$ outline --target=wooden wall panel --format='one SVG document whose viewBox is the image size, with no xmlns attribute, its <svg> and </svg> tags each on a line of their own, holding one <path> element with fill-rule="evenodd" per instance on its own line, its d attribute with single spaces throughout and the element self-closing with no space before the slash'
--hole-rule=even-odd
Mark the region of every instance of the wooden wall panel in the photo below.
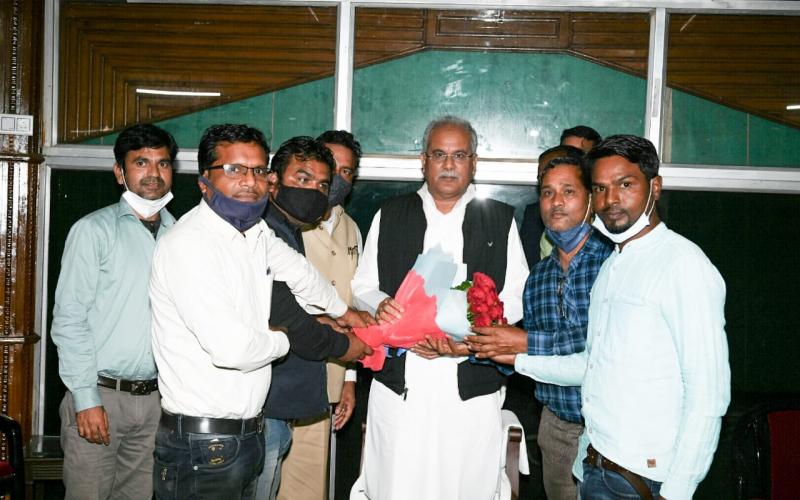
<svg viewBox="0 0 800 500">
<path fill-rule="evenodd" d="M 65 4 L 62 13 L 60 130 L 63 142 L 73 142 L 108 133 L 140 120 L 158 120 L 334 75 L 336 8 L 175 5 L 103 5 L 72 2 Z M 360 8 L 356 10 L 355 39 L 355 66 L 362 67 L 428 49 L 493 50 L 565 52 L 641 77 L 646 77 L 650 20 L 648 14 L 537 12 L 494 9 L 482 11 Z M 723 104 L 797 127 L 800 115 L 784 110 L 788 100 L 800 96 L 797 67 L 800 62 L 800 17 L 714 16 L 671 16 L 667 85 Z M 211 99 L 136 95 L 136 87 L 222 91 L 223 97 Z"/>
<path fill-rule="evenodd" d="M 431 47 L 445 47 L 473 49 L 565 49 L 569 47 L 571 31 L 569 23 L 570 13 L 547 13 L 516 11 L 493 10 L 491 11 L 432 11 L 428 13 L 427 45 Z"/>
<path fill-rule="evenodd" d="M 32 417 L 33 359 L 34 344 L 40 339 L 35 331 L 35 313 L 38 176 L 41 163 L 41 124 L 40 120 L 43 7 L 43 0 L 9 0 L 0 2 L 0 66 L 3 70 L 0 74 L 0 112 L 12 114 L 29 114 L 34 116 L 34 136 L 0 135 L 0 272 L 2 279 L 0 290 L 0 322 L 2 329 L 0 336 L 0 411 L 19 421 L 26 436 L 30 434 Z"/>
<path fill-rule="evenodd" d="M 143 120 L 161 119 L 207 107 L 209 103 L 220 104 L 332 75 L 335 61 L 336 8 L 298 7 L 244 7 L 149 5 L 107 5 L 68 3 L 64 6 L 61 19 L 60 110 L 60 128 L 62 140 L 66 142 L 80 141 Z M 177 97 L 149 96 L 142 101 L 136 93 L 137 86 L 170 90 L 217 91 L 223 95 L 215 100 Z"/>
</svg>

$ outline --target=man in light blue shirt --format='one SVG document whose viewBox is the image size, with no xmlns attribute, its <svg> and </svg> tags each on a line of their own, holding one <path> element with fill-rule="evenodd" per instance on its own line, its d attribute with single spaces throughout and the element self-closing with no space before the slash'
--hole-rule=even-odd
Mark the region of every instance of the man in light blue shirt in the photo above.
<svg viewBox="0 0 800 500">
<path fill-rule="evenodd" d="M 64 453 L 64 481 L 67 499 L 151 498 L 154 438 L 160 414 L 160 402 L 150 336 L 151 317 L 148 290 L 151 262 L 156 240 L 176 221 L 164 207 L 171 199 L 172 167 L 178 148 L 172 136 L 158 127 L 143 124 L 132 126 L 120 133 L 114 147 L 114 175 L 125 190 L 120 201 L 87 215 L 73 225 L 66 241 L 55 299 L 51 335 L 58 349 L 60 375 L 68 390 L 61 404 L 61 442 Z"/>
<path fill-rule="evenodd" d="M 715 267 L 695 244 L 665 227 L 655 207 L 662 189 L 657 152 L 648 140 L 632 136 L 612 136 L 601 142 L 586 157 L 592 168 L 593 209 L 598 216 L 593 225 L 616 244 L 616 249 L 602 266 L 591 292 L 586 352 L 565 356 L 515 356 L 515 369 L 544 382 L 565 385 L 582 384 L 582 409 L 586 425 L 573 471 L 582 480 L 581 497 L 586 500 L 619 498 L 623 494 L 644 498 L 689 499 L 707 472 L 717 445 L 721 421 L 730 401 L 730 374 L 724 322 L 725 284 Z M 512 361 L 503 356 L 495 361 Z"/>
</svg>

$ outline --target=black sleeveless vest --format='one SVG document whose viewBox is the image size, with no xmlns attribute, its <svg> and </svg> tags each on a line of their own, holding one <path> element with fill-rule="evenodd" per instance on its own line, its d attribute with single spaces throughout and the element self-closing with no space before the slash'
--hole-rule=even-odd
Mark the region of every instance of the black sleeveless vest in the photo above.
<svg viewBox="0 0 800 500">
<path fill-rule="evenodd" d="M 419 195 L 415 192 L 388 200 L 381 208 L 381 215 L 378 244 L 379 289 L 393 297 L 417 257 L 422 251 L 427 224 Z M 483 272 L 493 279 L 499 292 L 503 289 L 506 269 L 508 235 L 513 219 L 514 208 L 499 201 L 488 199 L 473 199 L 466 207 L 462 228 L 464 242 L 462 258 L 467 267 L 467 278 L 470 279 L 475 271 Z M 459 394 L 462 400 L 495 392 L 502 386 L 505 378 L 494 366 L 476 364 L 465 361 L 458 365 L 458 382 Z M 397 394 L 403 394 L 405 390 L 405 356 L 387 357 L 383 370 L 375 373 L 375 378 Z"/>
</svg>

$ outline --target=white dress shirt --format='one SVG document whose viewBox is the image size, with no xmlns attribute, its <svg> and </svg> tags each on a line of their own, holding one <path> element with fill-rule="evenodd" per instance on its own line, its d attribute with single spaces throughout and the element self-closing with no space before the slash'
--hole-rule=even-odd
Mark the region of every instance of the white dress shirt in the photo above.
<svg viewBox="0 0 800 500">
<path fill-rule="evenodd" d="M 627 243 L 621 253 L 618 247 L 603 265 L 592 290 L 586 351 L 568 356 L 516 356 L 516 370 L 544 382 L 566 385 L 582 384 L 582 401 L 586 430 L 582 438 L 583 447 L 575 464 L 576 476 L 581 477 L 582 460 L 588 441 L 603 455 L 635 473 L 662 483 L 661 495 L 671 500 L 690 498 L 709 468 L 718 440 L 721 420 L 730 401 L 730 374 L 724 322 L 725 284 L 718 272 L 698 246 L 669 229 L 663 223 L 641 238 Z"/>
<path fill-rule="evenodd" d="M 273 277 L 285 282 L 309 304 L 334 315 L 340 315 L 347 309 L 333 288 L 304 258 L 275 236 L 263 220 L 242 234 L 211 210 L 202 200 L 199 205 L 183 216 L 156 245 L 150 283 L 150 296 L 153 315 L 153 352 L 159 372 L 159 387 L 162 397 L 162 407 L 169 412 L 194 416 L 222 418 L 252 418 L 260 412 L 269 388 L 271 372 L 270 362 L 286 354 L 290 345 L 285 334 L 270 330 L 268 325 Z"/>
</svg>

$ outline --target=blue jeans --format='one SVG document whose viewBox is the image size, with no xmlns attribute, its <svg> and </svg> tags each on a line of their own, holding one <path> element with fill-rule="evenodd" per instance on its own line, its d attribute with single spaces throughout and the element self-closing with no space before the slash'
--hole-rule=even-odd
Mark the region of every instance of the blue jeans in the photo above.
<svg viewBox="0 0 800 500">
<path fill-rule="evenodd" d="M 277 496 L 280 483 L 281 469 L 281 464 L 290 447 L 292 436 L 292 430 L 287 420 L 265 418 L 265 453 L 263 471 L 258 478 L 257 485 L 258 500 L 270 499 L 274 500 Z"/>
<path fill-rule="evenodd" d="M 583 465 L 583 479 L 580 485 L 580 500 L 607 500 L 630 499 L 639 499 L 640 497 L 632 485 L 622 476 L 615 472 L 584 462 Z M 642 479 L 649 488 L 654 498 L 658 498 L 660 491 L 661 483 L 642 477 Z"/>
<path fill-rule="evenodd" d="M 256 480 L 263 466 L 264 454 L 263 433 L 255 432 L 240 435 L 179 433 L 159 425 L 155 446 L 153 476 L 154 491 L 156 500 L 199 499 L 251 500 L 255 498 Z"/>
</svg>

